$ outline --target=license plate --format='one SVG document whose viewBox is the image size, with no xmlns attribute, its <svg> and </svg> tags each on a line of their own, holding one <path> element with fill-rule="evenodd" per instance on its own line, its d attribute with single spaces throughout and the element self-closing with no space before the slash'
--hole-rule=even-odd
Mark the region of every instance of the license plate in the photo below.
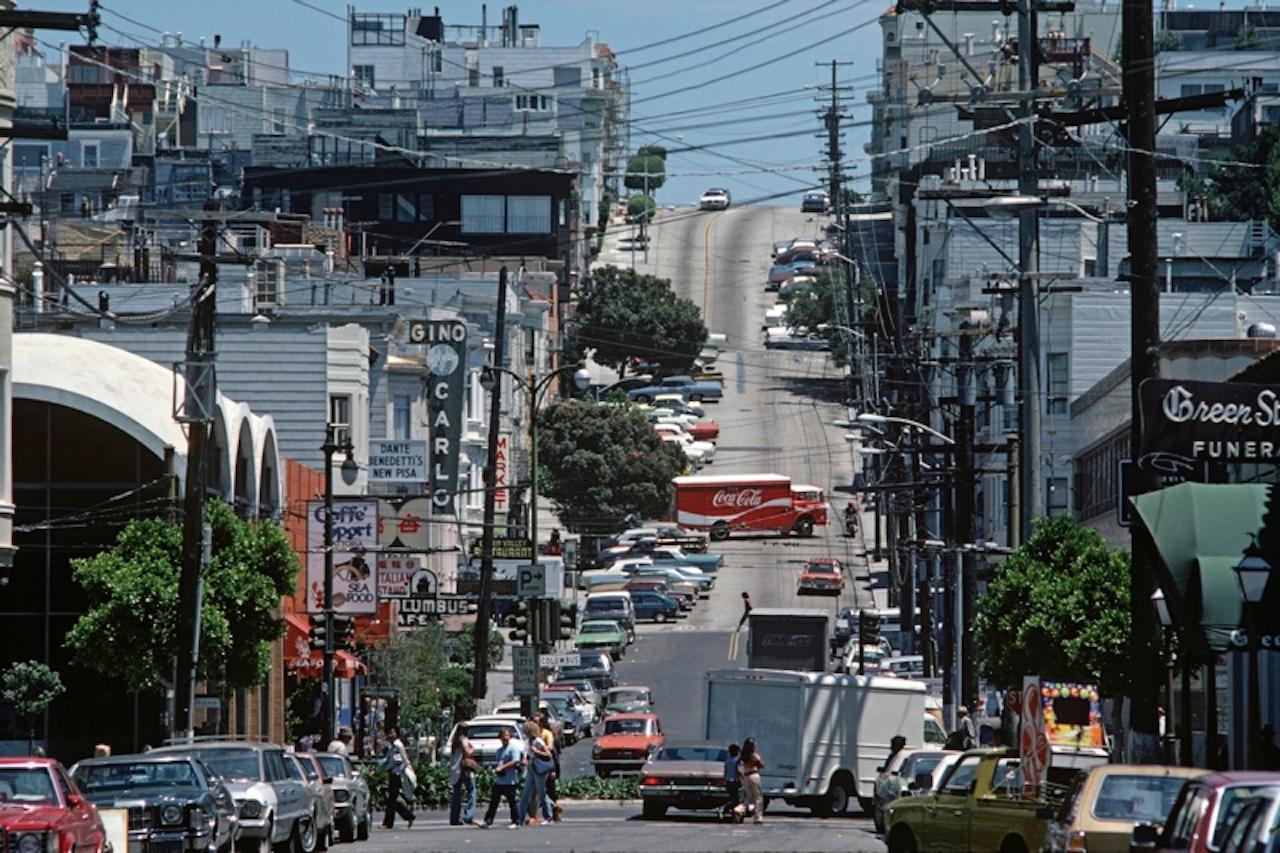
<svg viewBox="0 0 1280 853">
<path fill-rule="evenodd" d="M 153 840 L 148 843 L 147 848 L 147 853 L 183 853 L 184 849 L 184 842 L 179 839 L 166 839 L 164 840 Z"/>
</svg>

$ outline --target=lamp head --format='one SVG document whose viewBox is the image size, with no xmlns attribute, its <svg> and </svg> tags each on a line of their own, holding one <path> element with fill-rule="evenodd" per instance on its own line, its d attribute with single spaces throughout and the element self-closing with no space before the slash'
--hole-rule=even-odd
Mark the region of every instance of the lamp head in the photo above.
<svg viewBox="0 0 1280 853">
<path fill-rule="evenodd" d="M 496 372 L 492 370 L 489 366 L 485 366 L 482 370 L 480 377 L 480 383 L 483 389 L 487 392 L 492 392 L 497 382 L 497 377 Z"/>
<path fill-rule="evenodd" d="M 584 367 L 579 367 L 573 374 L 573 380 L 577 388 L 580 392 L 584 392 L 591 386 L 591 377 L 589 371 Z"/>
<path fill-rule="evenodd" d="M 1272 564 L 1263 557 L 1252 554 L 1246 554 L 1234 567 L 1243 598 L 1246 603 L 1255 604 L 1262 601 L 1273 570 Z"/>
</svg>

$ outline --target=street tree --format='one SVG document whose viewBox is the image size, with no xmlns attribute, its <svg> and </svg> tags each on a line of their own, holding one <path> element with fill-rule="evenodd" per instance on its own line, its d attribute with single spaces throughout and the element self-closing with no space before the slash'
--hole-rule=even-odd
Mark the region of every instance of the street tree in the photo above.
<svg viewBox="0 0 1280 853">
<path fill-rule="evenodd" d="M 182 557 L 182 526 L 164 518 L 130 521 L 109 550 L 72 562 L 72 578 L 84 588 L 90 605 L 68 633 L 65 641 L 79 663 L 121 681 L 130 692 L 150 692 L 167 687 L 177 647 L 178 582 Z M 204 518 L 212 527 L 212 558 L 204 573 L 199 664 L 199 677 L 215 675 L 229 687 L 252 687 L 260 684 L 270 670 L 269 643 L 283 634 L 283 622 L 277 615 L 280 596 L 293 591 L 299 563 L 281 529 L 272 522 L 241 520 L 225 502 L 207 502 Z"/>
<path fill-rule="evenodd" d="M 1210 218 L 1225 221 L 1268 220 L 1274 229 L 1280 230 L 1280 126 L 1272 124 L 1261 128 L 1253 140 L 1234 149 L 1228 162 L 1215 164 L 1204 178 L 1190 174 L 1179 181 L 1190 197 L 1204 197 L 1208 203 Z"/>
<path fill-rule="evenodd" d="M 0 679 L 0 695 L 13 706 L 17 714 L 27 722 L 28 754 L 32 754 L 35 734 L 35 721 L 65 689 L 57 672 L 40 662 L 32 660 L 12 664 Z"/>
<path fill-rule="evenodd" d="M 622 529 L 629 514 L 648 518 L 661 517 L 669 510 L 673 495 L 672 479 L 683 471 L 686 464 L 681 449 L 659 437 L 639 409 L 629 404 L 599 404 L 581 401 L 566 401 L 550 406 L 539 413 L 539 492 L 551 498 L 561 522 L 571 531 L 582 533 L 604 533 Z"/>
<path fill-rule="evenodd" d="M 997 567 L 985 595 L 978 599 L 974 631 L 983 675 L 995 685 L 1021 684 L 1025 675 L 1098 682 L 1104 692 L 1117 693 L 1124 687 L 1129 629 L 1129 553 L 1109 547 L 1096 531 L 1081 526 L 1068 516 L 1039 520 L 1030 539 Z"/>
<path fill-rule="evenodd" d="M 694 303 L 675 294 L 669 280 L 607 265 L 594 271 L 591 291 L 579 303 L 574 317 L 576 346 L 579 355 L 594 349 L 596 362 L 612 365 L 623 373 L 629 361 L 636 360 L 656 363 L 665 370 L 683 370 L 688 368 L 706 341 L 707 333 L 699 308 Z"/>
<path fill-rule="evenodd" d="M 816 278 L 812 286 L 796 294 L 789 303 L 787 314 L 788 325 L 792 328 L 819 332 L 825 337 L 831 348 L 831 357 L 837 366 L 845 366 L 849 350 L 848 333 L 836 326 L 852 326 L 847 321 L 847 299 L 841 278 L 822 271 Z"/>
<path fill-rule="evenodd" d="M 624 186 L 629 189 L 652 193 L 664 185 L 666 179 L 665 166 L 665 150 L 655 147 L 641 148 L 638 153 L 628 158 L 624 180 Z"/>
<path fill-rule="evenodd" d="M 632 195 L 628 199 L 627 209 L 628 215 L 634 221 L 650 221 L 656 212 L 656 202 L 653 197 L 637 193 Z"/>
<path fill-rule="evenodd" d="M 369 681 L 373 686 L 395 690 L 398 699 L 400 724 L 410 734 L 430 731 L 447 709 L 452 720 L 466 720 L 474 714 L 475 704 L 471 696 L 472 672 L 470 666 L 459 666 L 451 661 L 451 650 L 455 645 L 445 632 L 442 623 L 436 622 L 401 633 L 390 643 L 374 650 L 369 657 Z M 501 659 L 502 639 L 491 635 L 489 649 Z M 469 630 L 462 635 L 471 636 Z"/>
</svg>

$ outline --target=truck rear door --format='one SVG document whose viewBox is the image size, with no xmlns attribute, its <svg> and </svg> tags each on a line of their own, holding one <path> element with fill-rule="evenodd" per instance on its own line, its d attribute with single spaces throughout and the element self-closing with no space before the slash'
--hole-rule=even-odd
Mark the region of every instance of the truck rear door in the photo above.
<svg viewBox="0 0 1280 853">
<path fill-rule="evenodd" d="M 733 742 L 740 743 L 747 737 L 755 737 L 758 751 L 765 763 L 761 781 L 765 792 L 773 796 L 789 785 L 800 785 L 802 757 L 800 735 L 804 729 L 801 711 L 803 685 L 796 683 L 770 683 L 766 681 L 718 680 L 713 678 L 708 683 L 706 734 L 708 740 L 726 744 Z"/>
</svg>

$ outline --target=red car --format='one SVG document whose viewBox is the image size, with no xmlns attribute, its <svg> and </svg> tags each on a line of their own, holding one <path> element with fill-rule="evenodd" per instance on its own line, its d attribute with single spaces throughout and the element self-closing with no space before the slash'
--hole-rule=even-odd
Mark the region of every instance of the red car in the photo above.
<svg viewBox="0 0 1280 853">
<path fill-rule="evenodd" d="M 102 853 L 106 845 L 106 832 L 96 808 L 85 800 L 60 763 L 49 758 L 0 758 L 0 835 L 8 838 L 7 846 L 0 842 L 0 847 L 13 853 L 69 853 L 76 851 Z"/>
<path fill-rule="evenodd" d="M 720 433 L 720 428 L 717 422 L 713 421 L 701 421 L 685 427 L 685 431 L 696 440 L 703 441 L 713 441 L 717 439 Z"/>
<path fill-rule="evenodd" d="M 1219 849 L 1230 824 L 1248 797 L 1261 788 L 1280 785 L 1280 772 L 1235 771 L 1211 774 L 1185 782 L 1161 830 L 1150 824 L 1141 824 L 1134 829 L 1131 849 L 1147 849 L 1155 851 L 1184 851 L 1188 853 L 1212 853 Z"/>
<path fill-rule="evenodd" d="M 592 751 L 592 760 L 597 776 L 604 777 L 620 771 L 639 771 L 665 740 L 658 717 L 651 713 L 619 713 L 606 717 L 601 732 L 596 738 Z"/>
<path fill-rule="evenodd" d="M 799 578 L 798 594 L 839 595 L 844 588 L 844 577 L 842 564 L 835 558 L 821 558 L 808 561 Z"/>
</svg>

